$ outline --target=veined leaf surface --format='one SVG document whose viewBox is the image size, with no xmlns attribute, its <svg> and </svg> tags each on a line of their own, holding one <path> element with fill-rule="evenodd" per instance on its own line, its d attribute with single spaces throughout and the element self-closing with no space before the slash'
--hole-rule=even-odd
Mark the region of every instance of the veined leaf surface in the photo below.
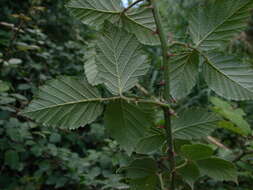
<svg viewBox="0 0 253 190">
<path fill-rule="evenodd" d="M 144 55 L 141 49 L 141 45 L 133 34 L 128 33 L 128 32 L 121 28 L 115 27 L 111 24 L 107 22 L 104 27 L 104 30 L 97 42 L 97 55 L 96 62 L 98 69 L 99 75 L 101 79 L 104 83 L 107 88 L 112 94 L 116 95 L 120 95 L 129 90 L 133 87 L 138 83 L 138 77 L 145 75 L 148 70 L 149 66 L 148 62 L 149 60 L 146 55 Z"/>
<path fill-rule="evenodd" d="M 225 43 L 229 41 L 239 32 L 244 30 L 247 25 L 247 21 L 250 17 L 250 9 L 253 8 L 253 0 L 213 0 L 211 1 L 206 1 L 200 6 L 194 10 L 190 19 L 190 33 L 197 48 L 204 50 L 208 50 L 213 49 L 220 47 Z"/>
<path fill-rule="evenodd" d="M 171 77 L 171 92 L 172 96 L 176 99 L 180 99 L 186 96 L 191 92 L 192 88 L 196 85 L 198 73 L 198 53 L 194 51 L 185 51 L 173 57 L 172 56 L 171 65 L 171 73 L 170 71 Z"/>
<path fill-rule="evenodd" d="M 155 45 L 159 44 L 159 40 L 157 36 L 152 34 L 156 31 L 154 19 L 152 15 L 152 10 L 149 8 L 141 8 L 141 10 L 133 8 L 133 9 L 129 10 L 125 13 L 123 13 L 124 8 L 122 5 L 121 0 L 71 0 L 67 5 L 67 6 L 72 14 L 79 19 L 85 24 L 100 29 L 106 19 L 112 23 L 116 23 L 120 26 L 122 26 L 127 29 L 131 32 L 136 35 L 136 36 L 140 42 L 149 45 Z"/>
<path fill-rule="evenodd" d="M 81 126 L 83 126 L 92 122 L 102 113 L 103 107 L 100 102 L 101 97 L 98 91 L 88 84 L 88 82 L 84 79 L 73 79 L 69 77 L 62 77 L 58 79 L 50 81 L 47 85 L 41 87 L 37 96 L 22 114 L 46 125 L 59 127 L 64 128 L 75 129 Z"/>
<path fill-rule="evenodd" d="M 202 175 L 206 175 L 216 180 L 223 181 L 233 181 L 237 182 L 237 174 L 236 169 L 233 163 L 229 162 L 229 161 L 214 157 L 211 157 L 211 158 L 200 160 L 196 162 L 199 168 Z"/>
<path fill-rule="evenodd" d="M 172 123 L 172 131 L 175 137 L 175 138 L 182 139 L 190 140 L 193 139 L 200 139 L 200 138 L 208 136 L 215 128 L 217 128 L 216 124 L 220 119 L 217 115 L 211 112 L 209 112 L 203 109 L 189 109 L 189 110 L 182 112 L 178 114 L 178 118 L 175 118 Z"/>
<path fill-rule="evenodd" d="M 139 104 L 137 105 L 128 103 L 124 100 L 120 100 L 111 103 L 107 106 L 105 114 L 105 122 L 107 131 L 110 136 L 115 139 L 120 144 L 122 148 L 126 150 L 128 154 L 131 154 L 134 149 L 141 138 L 143 138 L 148 128 L 153 125 L 153 117 L 154 115 L 153 110 L 154 110 L 152 106 L 145 104 Z"/>
<path fill-rule="evenodd" d="M 98 85 L 98 84 L 102 83 L 101 79 L 100 79 L 96 63 L 96 55 L 95 44 L 90 44 L 86 52 L 85 59 L 84 68 L 86 77 L 87 77 L 89 83 L 94 86 L 94 85 Z"/>
<path fill-rule="evenodd" d="M 224 56 L 220 53 L 217 53 L 207 56 L 208 60 L 206 62 L 203 67 L 203 73 L 205 80 L 209 87 L 213 90 L 219 95 L 227 99 L 236 100 L 248 100 L 253 99 L 253 69 L 252 65 L 242 63 L 233 56 Z"/>
</svg>

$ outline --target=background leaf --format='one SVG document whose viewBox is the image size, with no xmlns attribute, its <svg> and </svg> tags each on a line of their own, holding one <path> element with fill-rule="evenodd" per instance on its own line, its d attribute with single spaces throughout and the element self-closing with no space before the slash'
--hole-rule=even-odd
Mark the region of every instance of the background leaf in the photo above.
<svg viewBox="0 0 253 190">
<path fill-rule="evenodd" d="M 229 130 L 233 131 L 242 135 L 249 135 L 251 132 L 251 128 L 247 121 L 243 118 L 247 115 L 246 114 L 242 109 L 238 108 L 234 108 L 229 102 L 223 101 L 223 100 L 216 97 L 213 97 L 209 100 L 215 105 L 214 110 L 214 111 L 218 113 L 231 122 L 225 121 L 223 121 L 219 122 L 219 126 L 223 127 Z"/>
<path fill-rule="evenodd" d="M 19 161 L 19 156 L 17 152 L 13 150 L 8 150 L 10 151 L 5 152 L 5 164 L 9 166 L 10 166 L 11 169 L 18 170 L 19 164 L 20 164 Z"/>
<path fill-rule="evenodd" d="M 197 164 L 200 170 L 202 175 L 206 175 L 216 180 L 221 181 L 233 181 L 237 182 L 237 174 L 235 166 L 230 162 L 219 158 L 213 157 L 214 158 L 210 158 L 202 160 L 197 161 Z"/>
</svg>

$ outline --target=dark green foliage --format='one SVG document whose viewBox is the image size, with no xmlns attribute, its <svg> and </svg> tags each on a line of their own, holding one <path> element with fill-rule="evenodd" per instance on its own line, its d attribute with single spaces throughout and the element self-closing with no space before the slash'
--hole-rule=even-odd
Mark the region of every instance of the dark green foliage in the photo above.
<svg viewBox="0 0 253 190">
<path fill-rule="evenodd" d="M 98 0 L 91 8 L 88 0 L 57 1 L 47 0 L 29 0 L 21 2 L 2 0 L 0 4 L 2 8 L 0 27 L 0 189 L 7 190 L 69 189 L 78 190 L 83 189 L 88 190 L 105 189 L 154 190 L 167 189 L 170 178 L 167 151 L 164 116 L 160 113 L 161 107 L 166 108 L 170 107 L 161 97 L 163 83 L 162 76 L 160 48 L 142 45 L 159 45 L 154 19 L 150 7 L 142 4 L 122 15 L 124 9 L 118 0 Z M 240 100 L 252 99 L 252 69 L 250 49 L 250 28 L 245 38 L 238 40 L 246 25 L 246 20 L 250 15 L 249 9 L 253 4 L 250 0 L 241 1 L 237 0 L 195 0 L 183 1 L 166 0 L 158 2 L 169 37 L 172 69 L 171 74 L 171 94 L 174 102 L 170 104 L 177 113 L 172 113 L 172 134 L 174 138 L 176 165 L 176 187 L 181 190 L 195 189 L 208 190 L 251 190 L 253 183 L 252 150 L 253 146 L 251 125 L 253 124 L 252 112 L 253 108 L 251 101 L 236 103 L 232 101 L 228 102 L 218 97 L 211 90 L 227 99 Z M 31 100 L 34 93 L 36 98 L 22 116 L 20 112 Z M 64 5 L 66 2 L 71 14 L 81 20 L 85 25 L 70 17 Z M 53 127 L 43 126 L 23 116 L 32 118 L 39 122 Z M 153 95 L 149 97 L 142 87 L 143 86 Z M 104 121 L 101 116 L 105 105 Z M 43 84 L 40 92 L 36 89 Z M 243 59 L 235 59 L 236 54 Z M 79 76 L 79 78 L 71 78 L 67 76 Z M 65 129 L 78 129 L 71 132 Z M 55 80 L 58 75 L 64 76 Z M 112 141 L 108 135 L 118 142 Z M 230 22 L 235 22 L 230 28 Z M 97 89 L 91 85 L 98 85 Z"/>
</svg>

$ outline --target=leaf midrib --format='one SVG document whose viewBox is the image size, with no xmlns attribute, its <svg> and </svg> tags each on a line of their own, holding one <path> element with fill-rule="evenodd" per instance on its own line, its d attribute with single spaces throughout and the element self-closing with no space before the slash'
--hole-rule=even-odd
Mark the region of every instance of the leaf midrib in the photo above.
<svg viewBox="0 0 253 190">
<path fill-rule="evenodd" d="M 228 20 L 233 16 L 241 9 L 245 7 L 245 5 L 241 6 L 243 7 L 240 7 L 237 9 L 232 13 L 226 17 L 225 17 L 224 21 L 219 24 L 212 30 L 203 37 L 202 40 L 201 40 L 196 44 L 196 48 L 198 48 L 202 43 L 203 42 L 216 30 Z"/>
<path fill-rule="evenodd" d="M 99 9 L 94 9 L 83 7 L 67 6 L 68 8 L 79 9 L 84 9 L 90 11 L 94 11 L 100 13 L 107 14 L 111 14 L 116 15 L 123 16 L 121 15 L 122 11 L 106 11 Z M 137 22 L 128 15 L 126 14 L 123 15 L 127 18 L 127 19 L 135 24 L 139 25 L 140 26 L 153 32 L 153 30 L 146 26 L 141 24 L 142 23 Z"/>
<path fill-rule="evenodd" d="M 105 100 L 102 98 L 92 98 L 90 99 L 82 99 L 77 101 L 73 101 L 60 104 L 54 105 L 49 106 L 34 110 L 28 111 L 23 112 L 23 114 L 30 113 L 34 112 L 41 111 L 54 108 L 61 107 L 69 105 L 77 104 L 82 103 L 96 102 L 100 102 Z"/>
<path fill-rule="evenodd" d="M 219 121 L 219 119 L 214 120 L 210 121 L 199 122 L 189 125 L 183 126 L 185 127 L 177 128 L 174 130 L 173 129 L 173 133 L 175 133 L 185 129 L 188 128 L 200 125 L 205 124 L 211 123 Z"/>
<path fill-rule="evenodd" d="M 229 77 L 226 73 L 222 72 L 219 68 L 214 65 L 216 64 L 214 64 L 210 61 L 208 57 L 205 57 L 208 64 L 210 66 L 216 71 L 221 74 L 221 75 L 225 77 L 229 80 L 236 84 L 237 85 L 238 85 L 242 88 L 246 90 L 250 93 L 253 93 L 253 91 L 252 91 L 249 89 L 245 87 L 233 79 Z"/>
</svg>

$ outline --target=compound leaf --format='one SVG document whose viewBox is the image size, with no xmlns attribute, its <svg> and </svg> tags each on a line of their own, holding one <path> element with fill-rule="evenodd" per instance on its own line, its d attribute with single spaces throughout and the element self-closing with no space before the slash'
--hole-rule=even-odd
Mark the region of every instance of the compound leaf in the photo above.
<svg viewBox="0 0 253 190">
<path fill-rule="evenodd" d="M 250 134 L 251 132 L 251 128 L 249 124 L 244 118 L 245 115 L 246 117 L 246 113 L 243 110 L 239 108 L 235 108 L 228 102 L 222 100 L 216 97 L 213 97 L 209 100 L 215 105 L 214 110 L 214 111 L 218 113 L 231 122 L 225 121 L 221 121 L 219 124 L 219 126 L 226 128 L 232 131 L 246 136 Z"/>
<path fill-rule="evenodd" d="M 88 84 L 87 79 L 75 79 L 68 77 L 62 77 L 58 79 L 50 81 L 49 83 L 40 88 L 39 92 L 37 96 L 31 103 L 23 112 L 23 115 L 42 123 L 45 125 L 55 126 L 63 128 L 75 129 L 81 126 L 83 126 L 92 122 L 102 113 L 103 107 L 100 102 L 101 97 L 98 91 Z"/>
</svg>

